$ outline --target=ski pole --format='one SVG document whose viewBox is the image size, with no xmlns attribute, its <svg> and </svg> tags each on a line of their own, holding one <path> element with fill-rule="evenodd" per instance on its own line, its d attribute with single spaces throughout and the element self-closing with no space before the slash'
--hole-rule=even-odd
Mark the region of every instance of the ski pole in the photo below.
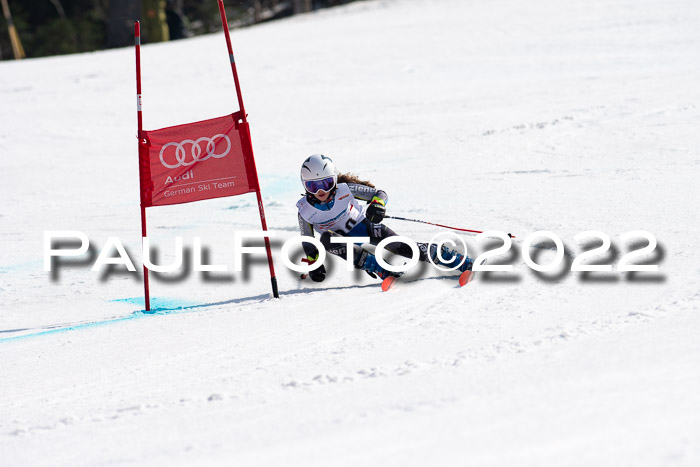
<svg viewBox="0 0 700 467">
<path fill-rule="evenodd" d="M 396 216 L 390 216 L 386 215 L 385 218 L 407 221 L 411 222 L 422 223 L 453 230 L 469 232 L 474 233 L 483 233 L 483 231 L 462 228 L 445 225 L 417 219 L 413 219 Z M 511 238 L 515 238 L 515 236 L 508 232 L 508 236 Z"/>
</svg>

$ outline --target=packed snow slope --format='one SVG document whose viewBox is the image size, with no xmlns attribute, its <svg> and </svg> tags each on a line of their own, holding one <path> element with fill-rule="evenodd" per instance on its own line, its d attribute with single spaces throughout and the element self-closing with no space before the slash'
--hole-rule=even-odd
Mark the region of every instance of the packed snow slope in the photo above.
<svg viewBox="0 0 700 467">
<path fill-rule="evenodd" d="M 386 465 L 617 466 L 700 465 L 699 213 L 700 145 L 700 37 L 697 2 L 690 0 L 551 1 L 372 0 L 231 32 L 274 246 L 281 300 L 271 299 L 265 258 L 257 256 L 243 273 L 179 273 L 151 280 L 154 314 L 143 314 L 141 276 L 121 268 L 89 270 L 108 237 L 119 237 L 140 270 L 140 233 L 133 49 L 0 63 L 0 241 L 0 465 Z M 514 272 L 483 274 L 466 287 L 427 267 L 385 294 L 366 274 L 345 272 L 343 260 L 331 258 L 325 283 L 302 282 L 280 260 L 280 243 L 297 234 L 298 169 L 304 158 L 318 151 L 334 158 L 339 168 L 369 179 L 389 193 L 388 214 L 483 230 L 515 233 L 514 247 L 499 260 L 514 265 Z M 152 129 L 220 116 L 238 110 L 223 33 L 142 48 L 144 128 Z M 261 228 L 253 195 L 148 210 L 149 233 L 164 263 L 173 258 L 176 236 L 188 246 L 200 235 L 211 263 L 232 265 L 234 232 Z M 656 237 L 659 246 L 643 260 L 660 266 L 657 273 L 571 273 L 572 258 L 601 242 L 591 238 L 577 244 L 576 234 L 597 229 L 612 237 L 613 249 L 594 260 L 615 266 L 627 251 L 647 244 L 640 236 L 623 242 L 623 233 L 644 229 Z M 49 273 L 43 270 L 43 237 L 46 230 L 85 231 L 93 247 L 90 254 Z M 568 248 L 560 269 L 537 274 L 524 263 L 523 252 L 545 265 L 556 257 L 544 238 L 524 247 L 525 237 L 539 229 L 556 233 Z M 441 230 L 428 225 L 386 220 L 397 232 L 424 242 Z M 489 245 L 464 236 L 476 254 Z"/>
</svg>

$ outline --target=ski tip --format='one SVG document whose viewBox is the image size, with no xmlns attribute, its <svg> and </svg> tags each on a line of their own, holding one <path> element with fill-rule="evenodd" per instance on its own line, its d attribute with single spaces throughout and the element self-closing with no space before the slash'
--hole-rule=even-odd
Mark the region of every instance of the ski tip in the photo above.
<svg viewBox="0 0 700 467">
<path fill-rule="evenodd" d="M 397 278 L 393 276 L 389 276 L 382 281 L 381 287 L 383 292 L 386 292 L 390 290 L 394 285 Z"/>
<path fill-rule="evenodd" d="M 471 281 L 472 277 L 472 272 L 473 271 L 469 270 L 468 271 L 464 271 L 459 277 L 459 284 L 460 286 L 464 286 Z"/>
</svg>

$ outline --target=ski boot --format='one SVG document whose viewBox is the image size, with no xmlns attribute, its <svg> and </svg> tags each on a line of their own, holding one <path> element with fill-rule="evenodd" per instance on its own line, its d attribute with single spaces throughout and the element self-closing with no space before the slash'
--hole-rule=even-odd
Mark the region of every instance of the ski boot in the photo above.
<svg viewBox="0 0 700 467">
<path fill-rule="evenodd" d="M 462 273 L 466 271 L 471 271 L 474 261 L 470 258 L 455 251 L 443 245 L 441 247 L 440 253 L 438 254 L 436 245 L 431 245 L 432 254 L 431 256 L 434 264 L 446 268 L 454 268 L 459 264 L 460 266 L 453 270 L 461 272 Z"/>
<path fill-rule="evenodd" d="M 383 268 L 377 263 L 375 255 L 372 254 L 365 250 L 362 250 L 354 264 L 356 268 L 366 271 L 371 277 L 375 278 L 379 277 L 383 280 L 389 277 L 400 277 L 401 273 L 389 271 Z"/>
</svg>

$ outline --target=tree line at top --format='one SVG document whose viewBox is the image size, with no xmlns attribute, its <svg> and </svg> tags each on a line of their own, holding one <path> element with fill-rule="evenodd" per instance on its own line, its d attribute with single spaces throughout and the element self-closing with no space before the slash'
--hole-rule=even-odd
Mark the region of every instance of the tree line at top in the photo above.
<svg viewBox="0 0 700 467">
<path fill-rule="evenodd" d="M 133 21 L 140 20 L 142 27 L 142 43 L 176 40 L 220 30 L 221 26 L 217 0 L 31 0 L 0 0 L 4 17 L 0 22 L 0 60 L 37 57 L 84 52 L 133 45 Z M 230 27 L 240 27 L 347 3 L 355 0 L 224 0 Z"/>
</svg>

